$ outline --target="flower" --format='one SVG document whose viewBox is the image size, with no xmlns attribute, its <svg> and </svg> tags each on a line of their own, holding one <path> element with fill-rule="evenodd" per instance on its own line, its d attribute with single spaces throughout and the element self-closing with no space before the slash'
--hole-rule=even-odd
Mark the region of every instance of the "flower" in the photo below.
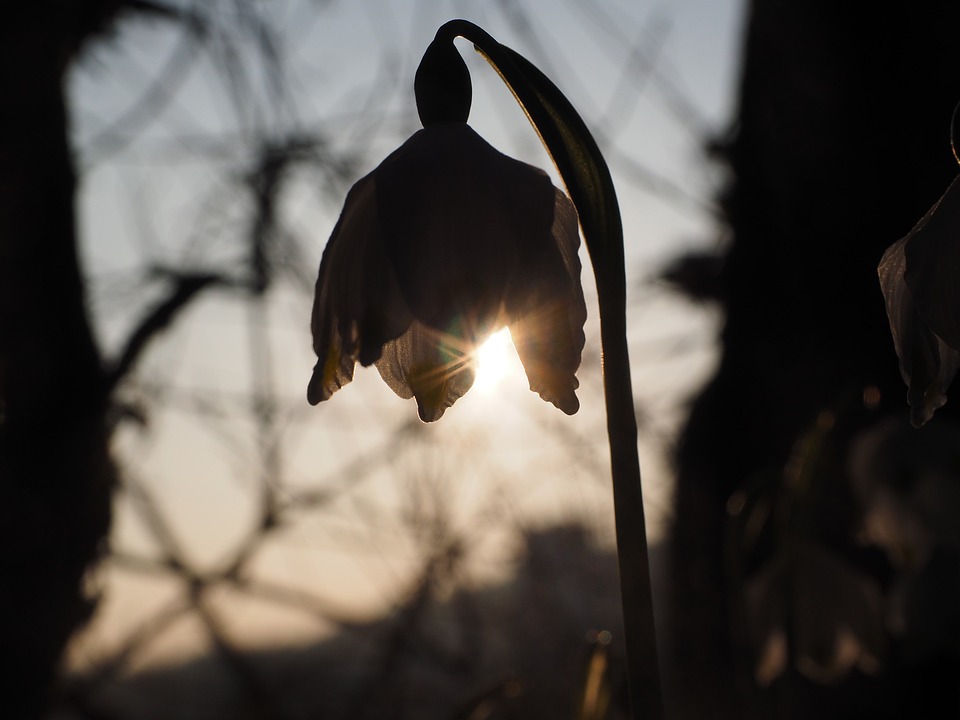
<svg viewBox="0 0 960 720">
<path fill-rule="evenodd" d="M 848 565 L 830 549 L 811 539 L 800 539 L 791 543 L 745 583 L 743 600 L 748 627 L 756 658 L 755 677 L 760 686 L 768 686 L 785 671 L 789 663 L 794 663 L 797 670 L 815 682 L 830 683 L 840 680 L 855 668 L 870 675 L 878 670 L 885 643 L 881 594 L 877 583 Z"/>
<path fill-rule="evenodd" d="M 585 304 L 580 283 L 578 216 L 572 203 L 541 170 L 499 153 L 463 121 L 431 121 L 352 187 L 321 260 L 312 315 L 313 346 L 318 358 L 307 392 L 311 405 L 328 399 L 353 378 L 355 363 L 375 364 L 385 382 L 402 398 L 416 398 L 421 420 L 434 421 L 472 386 L 474 375 L 473 349 L 491 332 L 507 325 L 533 391 L 570 415 L 579 409 L 576 374 L 584 343 Z"/>
<path fill-rule="evenodd" d="M 882 257 L 878 271 L 895 348 L 899 358 L 901 374 L 907 385 L 912 424 L 917 427 L 923 426 L 946 401 L 946 392 L 960 366 L 960 315 L 956 312 L 960 304 L 960 288 L 955 279 L 960 258 L 960 180 L 954 180 L 946 192 L 907 235 L 889 247 Z"/>
</svg>

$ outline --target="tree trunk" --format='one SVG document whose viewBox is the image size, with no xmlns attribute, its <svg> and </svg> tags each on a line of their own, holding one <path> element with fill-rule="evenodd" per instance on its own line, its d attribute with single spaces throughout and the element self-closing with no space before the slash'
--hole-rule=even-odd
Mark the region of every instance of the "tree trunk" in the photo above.
<svg viewBox="0 0 960 720">
<path fill-rule="evenodd" d="M 15 4 L 6 9 L 0 37 L 0 96 L 5 100 L 0 119 L 0 575 L 0 645 L 4 667 L 1 694 L 4 718 L 35 718 L 41 716 L 57 664 L 69 636 L 91 612 L 92 602 L 84 588 L 84 575 L 100 553 L 109 525 L 113 477 L 105 418 L 107 403 L 101 362 L 88 320 L 77 252 L 74 207 L 75 182 L 64 99 L 64 75 L 77 47 L 115 8 L 116 3 L 53 1 Z"/>
</svg>

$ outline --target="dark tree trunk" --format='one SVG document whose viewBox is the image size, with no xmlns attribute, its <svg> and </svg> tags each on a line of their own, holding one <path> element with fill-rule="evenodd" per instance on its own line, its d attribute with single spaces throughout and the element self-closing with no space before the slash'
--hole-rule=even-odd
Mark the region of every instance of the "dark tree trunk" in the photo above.
<svg viewBox="0 0 960 720">
<path fill-rule="evenodd" d="M 105 418 L 107 402 L 100 358 L 89 326 L 77 253 L 74 207 L 75 176 L 68 140 L 68 120 L 64 100 L 64 74 L 80 43 L 114 12 L 119 3 L 62 1 L 10 3 L 0 30 L 0 192 L 0 655 L 3 667 L 0 697 L 4 718 L 39 718 L 67 639 L 91 612 L 92 602 L 84 590 L 84 576 L 99 553 L 108 531 L 113 477 Z"/>
<path fill-rule="evenodd" d="M 823 717 L 901 717 L 914 710 L 908 693 L 925 689 L 893 668 L 878 680 L 826 689 L 805 688 L 788 703 L 757 691 L 733 630 L 727 503 L 733 493 L 762 477 L 781 477 L 797 437 L 812 426 L 821 410 L 857 407 L 864 389 L 873 385 L 881 392 L 881 406 L 905 415 L 906 388 L 900 380 L 875 269 L 885 247 L 905 234 L 941 194 L 958 171 L 949 149 L 949 118 L 960 96 L 960 62 L 955 48 L 960 5 L 951 1 L 927 1 L 888 6 L 831 0 L 755 0 L 750 4 L 736 128 L 723 148 L 733 176 L 722 202 L 732 231 L 721 279 L 723 310 L 722 357 L 716 374 L 694 403 L 680 443 L 676 519 L 672 540 L 672 613 L 666 671 L 672 718 L 808 717 L 819 693 L 834 699 Z"/>
</svg>

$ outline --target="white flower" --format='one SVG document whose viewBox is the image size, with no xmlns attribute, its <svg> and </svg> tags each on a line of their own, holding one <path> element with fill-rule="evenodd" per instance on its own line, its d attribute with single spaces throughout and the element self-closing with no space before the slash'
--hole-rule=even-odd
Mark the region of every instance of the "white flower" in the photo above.
<svg viewBox="0 0 960 720">
<path fill-rule="evenodd" d="M 576 373 L 584 343 L 585 306 L 580 281 L 578 218 L 573 204 L 543 171 L 499 153 L 464 122 L 434 122 L 416 133 L 350 190 L 320 264 L 312 318 L 313 343 L 318 359 L 307 391 L 311 405 L 326 400 L 353 378 L 355 363 L 375 364 L 384 380 L 402 398 L 416 397 L 420 419 L 434 421 L 473 385 L 475 348 L 489 334 L 507 324 L 533 391 L 570 415 L 578 410 Z"/>
<path fill-rule="evenodd" d="M 911 422 L 918 427 L 924 425 L 946 401 L 946 392 L 960 366 L 960 286 L 956 279 L 960 266 L 960 185 L 956 179 L 943 196 L 905 237 L 890 246 L 884 254 L 878 269 L 894 344 L 900 363 L 901 374 L 908 387 L 908 402 L 911 408 Z"/>
</svg>

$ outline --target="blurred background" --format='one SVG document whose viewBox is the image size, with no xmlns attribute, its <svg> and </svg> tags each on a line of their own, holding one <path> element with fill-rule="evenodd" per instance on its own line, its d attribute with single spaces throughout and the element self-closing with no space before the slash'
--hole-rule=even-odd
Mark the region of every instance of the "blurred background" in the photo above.
<svg viewBox="0 0 960 720">
<path fill-rule="evenodd" d="M 555 0 L 551 2 L 422 0 L 45 0 L 13 6 L 0 30 L 0 89 L 15 99 L 0 120 L 0 565 L 8 581 L 0 594 L 0 627 L 13 671 L 0 677 L 14 717 L 77 720 L 172 718 L 615 718 L 628 717 L 595 294 L 589 259 L 581 249 L 588 314 L 577 415 L 568 418 L 530 392 L 510 341 L 496 334 L 480 350 L 477 384 L 438 423 L 427 425 L 369 369 L 318 408 L 304 398 L 313 363 L 308 322 L 318 263 L 349 187 L 419 128 L 411 85 L 420 57 L 442 22 L 468 18 L 543 69 L 579 110 L 607 158 L 618 191 L 626 235 L 629 338 L 664 687 L 669 718 L 883 718 L 960 715 L 960 524 L 960 431 L 952 404 L 921 432 L 907 426 L 905 394 L 875 273 L 883 249 L 908 232 L 956 176 L 949 121 L 956 102 L 955 3 L 931 0 L 889 12 L 826 0 Z M 501 151 L 554 172 L 537 137 L 495 72 L 461 40 L 475 90 L 471 126 Z"/>
<path fill-rule="evenodd" d="M 101 600 L 94 619 L 69 648 L 67 671 L 82 676 L 84 705 L 134 717 L 156 702 L 131 677 L 204 673 L 204 692 L 178 690 L 178 717 L 231 699 L 268 705 L 278 690 L 268 679 L 244 682 L 262 670 L 250 653 L 317 654 L 309 685 L 317 695 L 314 712 L 381 716 L 369 687 L 407 686 L 412 663 L 440 676 L 460 662 L 460 703 L 518 671 L 513 655 L 556 653 L 508 614 L 532 614 L 542 634 L 556 634 L 585 657 L 600 631 L 620 642 L 607 449 L 592 274 L 583 251 L 590 320 L 580 379 L 582 411 L 569 419 L 530 393 L 516 354 L 502 334 L 483 348 L 477 386 L 436 425 L 420 424 L 414 403 L 397 399 L 370 368 L 330 402 L 312 409 L 304 398 L 314 361 L 307 323 L 320 256 L 349 186 L 418 128 L 411 83 L 422 52 L 444 20 L 464 16 L 526 56 L 557 82 L 594 130 L 617 180 L 626 229 L 631 333 L 651 541 L 662 540 L 670 512 L 670 452 L 685 398 L 701 384 L 714 361 L 715 313 L 679 297 L 658 277 L 667 263 L 685 250 L 715 246 L 717 170 L 704 160 L 704 144 L 729 121 L 741 2 L 468 3 L 275 1 L 166 3 L 165 14 L 130 13 L 77 61 L 68 78 L 73 141 L 82 180 L 78 197 L 82 255 L 95 331 L 107 355 L 118 357 L 144 319 L 179 293 L 183 301 L 117 388 L 118 422 L 112 443 L 120 474 L 109 553 L 94 575 Z M 470 124 L 501 151 L 554 171 L 536 135 L 492 68 L 461 40 L 476 90 Z M 328 664 L 355 667 L 358 687 L 345 688 L 326 676 Z M 520 599 L 522 584 L 539 575 L 541 600 Z M 513 610 L 486 596 L 514 595 Z"/>
</svg>

